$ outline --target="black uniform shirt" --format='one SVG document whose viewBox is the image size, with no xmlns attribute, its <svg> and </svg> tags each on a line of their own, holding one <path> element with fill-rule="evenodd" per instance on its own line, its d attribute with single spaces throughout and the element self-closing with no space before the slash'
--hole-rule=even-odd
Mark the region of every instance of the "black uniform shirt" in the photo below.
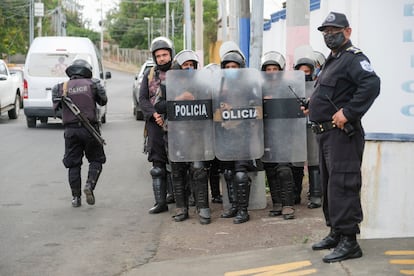
<svg viewBox="0 0 414 276">
<path fill-rule="evenodd" d="M 328 57 L 316 82 L 315 91 L 311 97 L 309 105 L 309 117 L 311 122 L 320 122 L 331 121 L 333 115 L 338 109 L 343 108 L 344 115 L 351 123 L 360 120 L 372 104 L 375 99 L 379 94 L 380 88 L 380 79 L 373 70 L 367 57 L 357 48 L 352 45 L 351 41 L 348 41 L 337 53 L 334 57 L 331 53 Z M 334 106 L 330 101 L 334 102 Z"/>
</svg>

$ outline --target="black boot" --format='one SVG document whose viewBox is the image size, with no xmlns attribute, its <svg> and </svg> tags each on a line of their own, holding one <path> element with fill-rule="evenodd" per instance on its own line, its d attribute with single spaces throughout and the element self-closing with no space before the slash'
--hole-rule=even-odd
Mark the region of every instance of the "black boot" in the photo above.
<svg viewBox="0 0 414 276">
<path fill-rule="evenodd" d="M 234 184 L 235 182 L 236 192 L 236 198 L 238 209 L 237 214 L 233 221 L 233 223 L 238 224 L 246 222 L 249 220 L 248 206 L 249 202 L 250 190 L 250 180 L 248 175 L 247 172 L 236 172 L 235 179 Z"/>
<path fill-rule="evenodd" d="M 71 203 L 73 207 L 77 207 L 81 206 L 81 168 L 79 167 L 68 168 L 68 178 L 71 190 L 72 196 L 72 201 Z"/>
<path fill-rule="evenodd" d="M 196 197 L 196 205 L 199 217 L 200 224 L 208 224 L 211 222 L 211 218 L 208 197 L 208 173 L 207 168 L 205 168 L 203 162 L 192 162 L 193 169 L 192 170 L 193 174 L 192 180 L 193 178 L 194 189 Z"/>
<path fill-rule="evenodd" d="M 84 192 L 86 196 L 86 200 L 89 205 L 94 205 L 95 203 L 95 197 L 93 192 L 95 188 L 100 175 L 102 170 L 102 164 L 100 163 L 92 162 L 89 166 L 88 176 L 85 187 L 84 188 Z"/>
<path fill-rule="evenodd" d="M 189 218 L 188 211 L 188 198 L 187 175 L 187 165 L 183 163 L 172 163 L 172 179 L 175 201 L 176 207 L 175 214 L 173 218 L 176 222 L 180 222 L 185 220 Z"/>
<path fill-rule="evenodd" d="M 321 207 L 322 203 L 322 191 L 320 178 L 320 174 L 319 167 L 317 166 L 309 166 L 308 169 L 309 183 L 309 187 L 310 201 L 308 204 L 308 208 L 312 209 Z"/>
<path fill-rule="evenodd" d="M 335 248 L 338 244 L 340 240 L 340 235 L 331 230 L 329 234 L 319 242 L 312 245 L 312 249 L 316 251 L 317 250 L 321 250 Z"/>
<path fill-rule="evenodd" d="M 224 172 L 224 176 L 226 183 L 228 196 L 231 207 L 227 210 L 225 210 L 221 216 L 223 218 L 231 218 L 236 216 L 238 210 L 237 209 L 236 196 L 234 180 L 234 172 L 231 170 L 225 170 Z"/>
<path fill-rule="evenodd" d="M 304 174 L 304 169 L 303 167 L 291 166 L 292 176 L 293 174 L 294 188 L 294 204 L 300 204 L 301 202 L 302 185 Z"/>
<path fill-rule="evenodd" d="M 295 214 L 295 210 L 293 207 L 295 200 L 294 190 L 294 186 L 292 172 L 290 167 L 286 165 L 281 165 L 277 167 L 277 175 L 279 180 L 281 184 L 281 190 L 282 210 L 282 214 L 284 219 L 294 219 L 295 217 L 294 212 Z"/>
<path fill-rule="evenodd" d="M 267 167 L 265 169 L 267 181 L 269 186 L 273 206 L 272 210 L 269 211 L 269 216 L 278 216 L 282 214 L 282 208 L 281 191 L 281 187 L 279 178 L 277 177 L 276 164 L 275 166 Z"/>
<path fill-rule="evenodd" d="M 79 196 L 74 196 L 72 199 L 72 207 L 80 207 L 81 205 L 81 197 Z"/>
<path fill-rule="evenodd" d="M 342 235 L 340 239 L 340 241 L 333 251 L 333 252 L 323 257 L 323 262 L 328 263 L 338 262 L 341 261 L 354 258 L 358 258 L 362 257 L 363 254 L 361 249 L 357 241 L 356 240 L 356 235 Z"/>
<path fill-rule="evenodd" d="M 153 167 L 150 172 L 152 176 L 154 197 L 156 202 L 154 206 L 149 211 L 150 214 L 155 214 L 163 212 L 168 211 L 168 206 L 166 202 L 166 188 L 167 190 L 166 184 L 167 186 L 166 180 L 165 169 L 163 168 L 157 167 Z"/>
</svg>

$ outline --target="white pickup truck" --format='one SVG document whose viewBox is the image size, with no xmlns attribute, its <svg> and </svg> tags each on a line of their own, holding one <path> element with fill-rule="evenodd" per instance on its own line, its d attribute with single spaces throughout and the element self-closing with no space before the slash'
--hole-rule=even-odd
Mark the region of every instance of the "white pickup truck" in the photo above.
<svg viewBox="0 0 414 276">
<path fill-rule="evenodd" d="M 17 119 L 19 114 L 20 108 L 21 95 L 23 93 L 19 79 L 16 75 L 11 74 L 5 62 L 0 59 L 0 116 L 7 111 L 9 119 Z"/>
</svg>

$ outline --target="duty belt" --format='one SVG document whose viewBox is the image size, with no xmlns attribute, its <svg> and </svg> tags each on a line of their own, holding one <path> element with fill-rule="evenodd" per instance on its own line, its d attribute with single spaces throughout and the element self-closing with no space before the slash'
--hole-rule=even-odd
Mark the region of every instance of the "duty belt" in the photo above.
<svg viewBox="0 0 414 276">
<path fill-rule="evenodd" d="M 312 126 L 311 127 L 313 132 L 317 134 L 320 134 L 325 132 L 336 128 L 336 125 L 330 121 L 325 121 L 320 123 L 312 122 Z"/>
</svg>

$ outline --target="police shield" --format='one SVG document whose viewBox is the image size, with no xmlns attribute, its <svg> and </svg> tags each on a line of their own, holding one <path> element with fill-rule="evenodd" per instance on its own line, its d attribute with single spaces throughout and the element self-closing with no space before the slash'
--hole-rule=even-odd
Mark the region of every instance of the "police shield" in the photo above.
<svg viewBox="0 0 414 276">
<path fill-rule="evenodd" d="M 263 125 L 262 102 L 262 95 L 260 77 L 260 73 L 257 69 L 247 68 L 245 69 L 224 69 L 217 71 L 219 83 L 219 87 L 213 94 L 214 130 L 215 138 L 214 143 L 216 156 L 219 160 L 228 161 L 257 159 L 261 157 L 263 153 Z"/>
<path fill-rule="evenodd" d="M 319 163 L 319 150 L 316 138 L 316 134 L 312 131 L 311 126 L 311 122 L 307 121 L 307 161 L 309 166 L 317 166 Z M 305 94 L 307 99 L 310 98 L 314 91 L 314 87 L 315 81 L 309 81 L 305 82 Z M 307 119 L 308 120 L 308 116 Z"/>
<path fill-rule="evenodd" d="M 212 74 L 211 70 L 205 70 L 168 70 L 166 79 L 167 95 L 168 136 L 168 154 L 171 161 L 178 162 L 204 161 L 214 159 L 213 142 L 212 107 L 212 85 L 205 80 L 210 80 Z"/>
<path fill-rule="evenodd" d="M 305 79 L 303 71 L 280 71 L 270 73 L 262 72 L 263 84 L 264 138 L 264 154 L 261 161 L 268 162 L 301 162 L 305 161 L 307 157 L 306 138 L 306 119 L 300 107 L 301 103 L 305 98 Z"/>
</svg>

